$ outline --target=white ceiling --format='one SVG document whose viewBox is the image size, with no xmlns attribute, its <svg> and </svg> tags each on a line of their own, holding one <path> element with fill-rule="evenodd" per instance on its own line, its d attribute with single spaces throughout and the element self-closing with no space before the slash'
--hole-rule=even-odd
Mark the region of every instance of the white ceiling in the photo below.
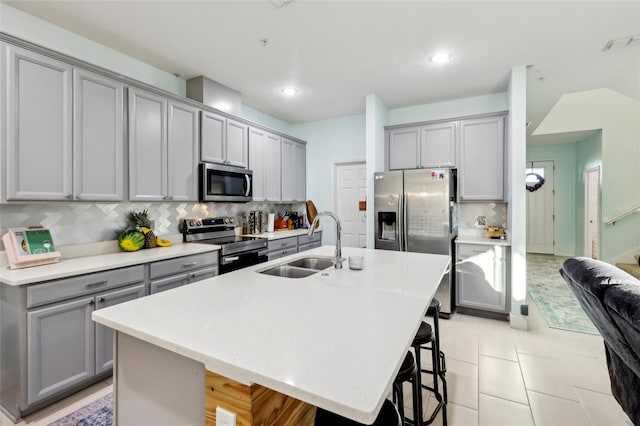
<svg viewBox="0 0 640 426">
<path fill-rule="evenodd" d="M 634 1 L 465 1 L 342 1 L 298 0 L 280 9 L 269 1 L 2 1 L 12 6 L 186 79 L 203 75 L 241 92 L 244 104 L 291 123 L 305 122 L 364 112 L 366 94 L 377 94 L 389 108 L 395 108 L 506 91 L 512 66 L 532 65 L 528 72 L 528 132 L 533 131 L 562 94 L 574 91 L 608 87 L 640 100 L 640 42 L 602 53 L 606 41 L 640 33 L 640 1 Z M 453 62 L 446 66 L 435 66 L 427 58 L 439 49 L 449 49 L 453 55 Z M 299 93 L 295 98 L 284 98 L 279 91 L 287 85 L 297 86 Z M 265 48 L 260 41 L 265 38 L 269 40 Z"/>
</svg>

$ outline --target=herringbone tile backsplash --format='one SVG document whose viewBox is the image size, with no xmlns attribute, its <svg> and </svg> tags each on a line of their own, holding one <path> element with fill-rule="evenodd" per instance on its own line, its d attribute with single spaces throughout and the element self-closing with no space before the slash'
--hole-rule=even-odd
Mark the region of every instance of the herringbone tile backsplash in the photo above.
<svg viewBox="0 0 640 426">
<path fill-rule="evenodd" d="M 46 203 L 12 204 L 0 206 L 0 236 L 5 234 L 8 228 L 35 226 L 43 226 L 49 228 L 54 239 L 54 243 L 59 246 L 115 240 L 120 232 L 128 227 L 128 213 L 134 211 L 149 210 L 150 217 L 154 222 L 154 229 L 157 235 L 177 234 L 179 220 L 186 217 L 208 217 L 231 216 L 236 217 L 238 226 L 242 223 L 241 219 L 248 211 L 257 210 L 267 213 L 273 212 L 292 211 L 305 212 L 304 204 L 240 203 L 96 203 L 70 202 L 68 203 Z M 4 249 L 0 240 L 0 251 Z"/>
<path fill-rule="evenodd" d="M 459 228 L 475 228 L 475 225 L 477 216 L 484 216 L 486 219 L 486 224 L 489 226 L 502 226 L 507 228 L 507 203 L 458 203 L 458 224 Z"/>
</svg>

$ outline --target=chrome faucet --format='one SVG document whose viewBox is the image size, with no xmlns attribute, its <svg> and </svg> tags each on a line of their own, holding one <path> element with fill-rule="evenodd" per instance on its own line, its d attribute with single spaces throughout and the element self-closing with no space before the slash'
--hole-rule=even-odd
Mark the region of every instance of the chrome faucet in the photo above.
<svg viewBox="0 0 640 426">
<path fill-rule="evenodd" d="M 338 269 L 342 269 L 342 263 L 345 259 L 341 258 L 341 225 L 338 217 L 333 213 L 328 211 L 324 211 L 317 214 L 317 215 L 314 219 L 308 232 L 308 236 L 312 236 L 314 234 L 316 226 L 319 221 L 320 217 L 324 216 L 328 216 L 334 219 L 336 223 L 336 248 L 334 258 L 334 267 Z"/>
</svg>

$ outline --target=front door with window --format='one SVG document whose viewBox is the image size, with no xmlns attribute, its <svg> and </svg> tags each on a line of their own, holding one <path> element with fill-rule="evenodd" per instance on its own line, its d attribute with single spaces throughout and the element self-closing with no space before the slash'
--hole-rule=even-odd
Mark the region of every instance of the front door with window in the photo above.
<svg viewBox="0 0 640 426">
<path fill-rule="evenodd" d="M 527 163 L 526 171 L 527 175 L 526 180 L 527 186 L 532 189 L 539 187 L 533 191 L 527 191 L 527 252 L 531 253 L 554 254 L 554 231 L 555 227 L 554 196 L 554 165 L 553 161 L 536 161 Z M 540 185 L 543 178 L 545 182 Z"/>
</svg>

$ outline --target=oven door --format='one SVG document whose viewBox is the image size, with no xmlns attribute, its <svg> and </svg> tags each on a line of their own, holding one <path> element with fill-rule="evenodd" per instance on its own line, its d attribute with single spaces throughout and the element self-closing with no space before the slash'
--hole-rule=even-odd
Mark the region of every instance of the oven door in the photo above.
<svg viewBox="0 0 640 426">
<path fill-rule="evenodd" d="M 200 191 L 200 201 L 209 202 L 221 201 L 232 202 L 248 202 L 252 201 L 252 171 L 237 167 L 227 166 L 210 163 L 201 163 L 199 169 Z"/>
<path fill-rule="evenodd" d="M 219 273 L 222 274 L 265 262 L 268 261 L 267 250 L 262 250 L 260 251 L 253 251 L 234 254 L 220 257 Z"/>
</svg>

